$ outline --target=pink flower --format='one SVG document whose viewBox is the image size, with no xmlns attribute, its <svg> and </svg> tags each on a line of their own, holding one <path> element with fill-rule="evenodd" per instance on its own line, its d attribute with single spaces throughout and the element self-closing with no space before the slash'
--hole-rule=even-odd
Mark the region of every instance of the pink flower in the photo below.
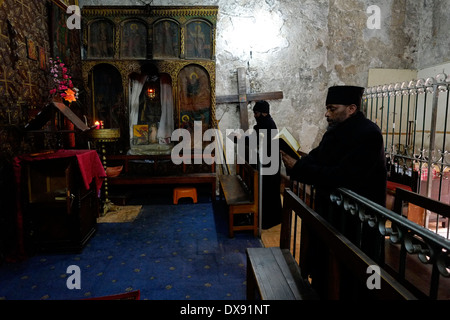
<svg viewBox="0 0 450 320">
<path fill-rule="evenodd" d="M 66 100 L 66 101 L 71 102 L 75 101 L 78 97 L 78 89 L 74 87 L 74 86 L 71 80 L 71 76 L 69 75 L 69 71 L 64 62 L 58 57 L 55 58 L 49 58 L 50 66 L 49 70 L 49 74 L 54 81 L 50 81 L 53 85 L 49 91 L 50 95 L 58 95 Z"/>
</svg>

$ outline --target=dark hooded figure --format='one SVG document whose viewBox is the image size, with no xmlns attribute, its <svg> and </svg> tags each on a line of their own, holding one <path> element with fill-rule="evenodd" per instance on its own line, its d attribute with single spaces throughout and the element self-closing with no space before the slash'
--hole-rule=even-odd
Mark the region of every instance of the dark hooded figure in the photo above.
<svg viewBox="0 0 450 320">
<path fill-rule="evenodd" d="M 281 160 L 279 157 L 278 162 L 278 167 L 275 174 L 266 174 L 262 175 L 262 207 L 259 209 L 262 216 L 262 229 L 269 229 L 281 223 L 281 211 L 282 209 L 280 192 L 281 178 L 280 172 Z M 272 137 L 272 130 L 277 130 L 277 127 L 273 119 L 270 114 L 270 106 L 268 102 L 264 101 L 257 101 L 253 109 L 256 122 L 254 129 L 258 135 L 263 130 L 267 130 L 263 133 L 269 138 Z M 266 143 L 267 153 L 268 158 L 272 159 L 271 143 Z M 274 165 L 269 163 L 262 166 L 267 167 Z"/>
</svg>

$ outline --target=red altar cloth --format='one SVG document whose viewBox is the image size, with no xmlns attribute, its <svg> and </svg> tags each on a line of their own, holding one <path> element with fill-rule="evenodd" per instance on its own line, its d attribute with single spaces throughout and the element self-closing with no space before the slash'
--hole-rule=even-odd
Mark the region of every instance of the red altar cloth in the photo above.
<svg viewBox="0 0 450 320">
<path fill-rule="evenodd" d="M 96 151 L 90 150 L 56 150 L 58 151 L 38 154 L 27 154 L 16 157 L 14 162 L 16 181 L 20 182 L 20 174 L 21 162 L 26 161 L 34 161 L 54 159 L 70 157 L 76 156 L 84 183 L 87 190 L 89 189 L 92 181 L 95 180 L 96 187 L 98 192 L 101 187 L 106 174 L 103 166 Z"/>
<path fill-rule="evenodd" d="M 18 259 L 25 258 L 25 253 L 23 239 L 23 218 L 21 206 L 20 183 L 21 179 L 22 163 L 42 160 L 59 159 L 61 158 L 76 157 L 79 165 L 81 175 L 86 189 L 90 190 L 90 184 L 95 180 L 96 192 L 98 194 L 106 175 L 104 168 L 96 151 L 92 150 L 58 150 L 35 154 L 26 154 L 17 156 L 14 160 L 14 171 L 17 190 L 16 207 L 17 205 L 16 211 L 18 239 Z"/>
</svg>

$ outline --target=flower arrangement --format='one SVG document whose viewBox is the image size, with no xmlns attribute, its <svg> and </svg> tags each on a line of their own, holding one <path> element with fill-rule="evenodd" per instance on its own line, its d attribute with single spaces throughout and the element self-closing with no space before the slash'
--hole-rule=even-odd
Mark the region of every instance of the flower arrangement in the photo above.
<svg viewBox="0 0 450 320">
<path fill-rule="evenodd" d="M 78 97 L 78 89 L 74 87 L 70 76 L 67 68 L 63 62 L 61 61 L 59 57 L 55 57 L 57 59 L 49 58 L 50 72 L 51 77 L 50 82 L 51 87 L 50 94 L 53 97 L 59 96 L 70 103 L 76 101 Z"/>
</svg>

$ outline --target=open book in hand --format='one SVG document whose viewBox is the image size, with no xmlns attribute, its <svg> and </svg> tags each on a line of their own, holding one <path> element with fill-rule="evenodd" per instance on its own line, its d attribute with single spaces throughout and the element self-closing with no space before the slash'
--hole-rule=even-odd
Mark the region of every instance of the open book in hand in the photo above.
<svg viewBox="0 0 450 320">
<path fill-rule="evenodd" d="M 301 158 L 301 156 L 299 152 L 300 148 L 300 144 L 286 128 L 283 128 L 272 140 L 279 139 L 279 149 L 283 151 L 287 154 L 291 156 L 293 158 L 297 160 Z"/>
</svg>

